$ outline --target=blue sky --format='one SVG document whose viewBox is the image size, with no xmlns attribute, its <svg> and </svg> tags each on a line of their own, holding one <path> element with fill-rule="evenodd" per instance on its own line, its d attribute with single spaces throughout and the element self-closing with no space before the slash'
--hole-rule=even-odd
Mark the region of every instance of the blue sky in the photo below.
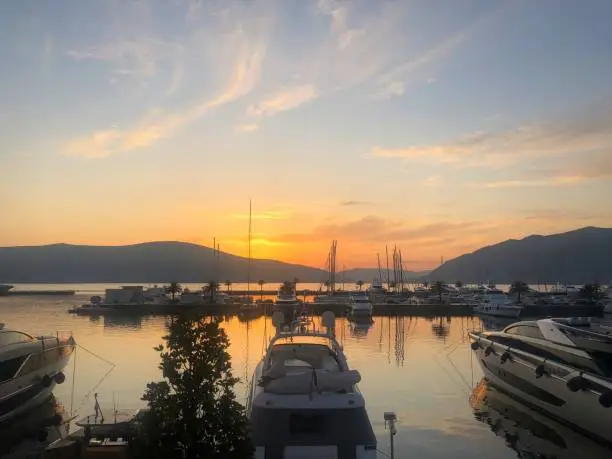
<svg viewBox="0 0 612 459">
<path fill-rule="evenodd" d="M 612 3 L 608 1 L 507 1 L 238 0 L 40 1 L 24 0 L 0 5 L 0 55 L 4 70 L 0 75 L 1 195 L 9 205 L 8 220 L 0 231 L 0 246 L 60 242 L 115 244 L 162 239 L 208 243 L 215 235 L 229 252 L 244 253 L 248 199 L 254 199 L 257 255 L 314 264 L 324 259 L 329 240 L 339 238 L 348 265 L 371 265 L 384 243 L 400 243 L 419 268 L 502 239 L 612 223 L 609 201 L 612 175 Z"/>
</svg>

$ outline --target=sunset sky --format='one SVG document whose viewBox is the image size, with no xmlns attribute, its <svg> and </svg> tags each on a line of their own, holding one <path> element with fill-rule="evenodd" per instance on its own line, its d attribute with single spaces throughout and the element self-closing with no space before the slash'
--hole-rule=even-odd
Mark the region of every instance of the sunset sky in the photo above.
<svg viewBox="0 0 612 459">
<path fill-rule="evenodd" d="M 339 239 L 338 262 L 348 267 L 373 266 L 387 244 L 401 245 L 408 269 L 424 269 L 481 246 L 534 233 L 547 234 L 587 226 L 612 226 L 612 2 L 608 0 L 430 0 L 90 0 L 19 0 L 0 3 L 0 195 L 3 205 L 0 246 L 43 244 L 57 242 L 109 245 L 158 240 L 178 240 L 211 245 L 215 236 L 224 251 L 246 255 L 249 199 L 253 202 L 253 256 L 323 266 L 331 239 Z"/>
</svg>

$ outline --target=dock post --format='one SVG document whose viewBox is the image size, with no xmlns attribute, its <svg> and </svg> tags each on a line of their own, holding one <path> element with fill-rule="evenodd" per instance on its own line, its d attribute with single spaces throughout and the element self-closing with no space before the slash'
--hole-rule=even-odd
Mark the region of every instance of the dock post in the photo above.
<svg viewBox="0 0 612 459">
<path fill-rule="evenodd" d="M 394 437 L 397 432 L 395 423 L 396 425 L 397 418 L 395 412 L 385 412 L 384 415 L 385 424 L 385 428 L 389 427 L 390 433 L 390 455 L 391 459 L 394 459 Z"/>
</svg>

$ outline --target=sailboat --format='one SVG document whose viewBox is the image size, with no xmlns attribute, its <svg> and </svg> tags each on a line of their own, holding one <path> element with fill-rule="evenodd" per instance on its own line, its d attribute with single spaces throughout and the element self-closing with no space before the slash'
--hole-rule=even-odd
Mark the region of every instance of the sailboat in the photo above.
<svg viewBox="0 0 612 459">
<path fill-rule="evenodd" d="M 239 315 L 241 319 L 248 320 L 258 317 L 262 311 L 262 305 L 254 302 L 250 292 L 251 276 L 251 271 L 252 253 L 251 249 L 252 237 L 252 202 L 250 199 L 249 204 L 249 219 L 248 242 L 248 253 L 247 276 L 247 296 L 244 298 L 239 310 Z"/>
</svg>

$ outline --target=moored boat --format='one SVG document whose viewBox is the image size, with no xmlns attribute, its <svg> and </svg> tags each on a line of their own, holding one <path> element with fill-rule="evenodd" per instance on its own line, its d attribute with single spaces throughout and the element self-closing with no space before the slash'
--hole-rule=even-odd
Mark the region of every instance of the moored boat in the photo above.
<svg viewBox="0 0 612 459">
<path fill-rule="evenodd" d="M 349 308 L 349 314 L 351 318 L 356 319 L 362 319 L 371 320 L 373 309 L 372 303 L 371 302 L 367 295 L 360 294 L 356 294 L 351 296 L 348 306 Z"/>
<path fill-rule="evenodd" d="M 583 318 L 567 318 L 517 322 L 498 332 L 470 332 L 471 344 L 486 377 L 490 383 L 551 416 L 601 440 L 612 442 L 612 434 L 608 428 L 612 421 L 612 327 Z"/>
<path fill-rule="evenodd" d="M 256 458 L 352 457 L 358 459 L 375 458 L 377 453 L 375 436 L 365 408 L 365 399 L 356 386 L 361 377 L 357 371 L 350 370 L 341 346 L 334 337 L 334 315 L 328 311 L 322 318 L 326 331 L 308 330 L 306 322 L 302 321 L 295 326 L 283 327 L 284 319 L 277 311 L 272 319 L 277 328 L 277 333 L 270 342 L 265 355 L 256 368 L 252 378 L 247 404 L 247 411 L 251 421 Z"/>
<path fill-rule="evenodd" d="M 49 398 L 56 383 L 62 384 L 66 378 L 62 372 L 75 348 L 76 344 L 72 337 L 48 336 L 35 337 L 24 332 L 6 329 L 4 325 L 0 323 L 0 421 L 6 420 L 43 402 Z"/>
</svg>

